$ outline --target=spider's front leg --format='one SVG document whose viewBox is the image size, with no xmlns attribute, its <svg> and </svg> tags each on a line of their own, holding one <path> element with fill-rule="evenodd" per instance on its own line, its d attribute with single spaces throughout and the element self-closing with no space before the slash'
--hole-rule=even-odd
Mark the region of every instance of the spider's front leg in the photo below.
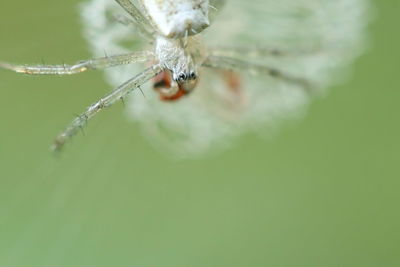
<svg viewBox="0 0 400 267">
<path fill-rule="evenodd" d="M 119 100 L 124 98 L 128 94 L 161 72 L 161 68 L 160 65 L 154 65 L 127 81 L 121 85 L 116 89 L 95 103 L 89 106 L 86 111 L 73 120 L 71 124 L 62 132 L 57 136 L 52 147 L 52 149 L 57 151 L 61 149 L 65 143 L 77 133 L 87 122 L 90 119 L 100 111 L 112 105 Z"/>
<path fill-rule="evenodd" d="M 99 69 L 117 66 L 127 64 L 138 62 L 142 62 L 154 59 L 154 54 L 149 51 L 144 51 L 140 52 L 137 52 L 119 55 L 109 56 L 81 61 L 75 64 L 71 65 L 20 65 L 0 62 L 0 68 L 2 68 L 21 73 L 33 75 L 68 75 L 80 73 L 88 70 Z"/>
</svg>

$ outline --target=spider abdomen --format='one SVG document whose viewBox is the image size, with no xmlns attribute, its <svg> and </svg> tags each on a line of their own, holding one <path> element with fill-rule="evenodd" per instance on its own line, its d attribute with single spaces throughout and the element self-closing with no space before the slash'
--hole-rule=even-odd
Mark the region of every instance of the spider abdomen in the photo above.
<svg viewBox="0 0 400 267">
<path fill-rule="evenodd" d="M 181 38 L 188 35 L 193 35 L 198 33 L 209 26 L 208 10 L 209 6 L 209 0 L 141 0 L 142 4 L 146 10 L 153 23 L 161 34 L 162 35 L 169 38 Z"/>
</svg>

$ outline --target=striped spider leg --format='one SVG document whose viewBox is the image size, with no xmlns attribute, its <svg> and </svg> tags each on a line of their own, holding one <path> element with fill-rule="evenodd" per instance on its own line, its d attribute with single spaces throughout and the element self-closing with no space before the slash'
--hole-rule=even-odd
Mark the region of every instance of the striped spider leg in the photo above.
<svg viewBox="0 0 400 267">
<path fill-rule="evenodd" d="M 34 75 L 68 75 L 80 73 L 89 70 L 100 69 L 139 62 L 154 60 L 154 53 L 147 51 L 142 52 L 137 52 L 120 55 L 109 56 L 100 58 L 81 61 L 73 65 L 18 65 L 0 62 L 0 67 L 19 73 Z M 147 81 L 157 75 L 161 70 L 159 65 L 155 64 L 124 83 L 116 89 L 95 103 L 89 106 L 86 111 L 73 120 L 71 124 L 62 132 L 57 136 L 52 147 L 55 150 L 60 150 L 66 142 L 76 134 L 80 128 L 84 126 L 89 119 L 105 108 L 110 106 L 120 99 L 122 99 L 133 90 L 139 87 Z"/>
<path fill-rule="evenodd" d="M 128 64 L 147 61 L 154 58 L 154 54 L 149 51 L 144 51 L 140 52 L 136 52 L 118 55 L 108 56 L 103 57 L 99 58 L 80 61 L 72 65 L 68 65 L 64 64 L 60 65 L 24 65 L 12 64 L 0 61 L 0 68 L 7 69 L 19 73 L 34 75 L 70 75 L 80 73 L 89 70 L 101 69 L 111 67 Z"/>
</svg>

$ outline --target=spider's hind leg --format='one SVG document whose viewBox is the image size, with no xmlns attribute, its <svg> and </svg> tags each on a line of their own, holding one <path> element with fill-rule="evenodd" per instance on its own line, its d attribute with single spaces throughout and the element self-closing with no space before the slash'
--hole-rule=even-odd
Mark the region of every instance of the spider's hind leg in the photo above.
<svg viewBox="0 0 400 267">
<path fill-rule="evenodd" d="M 247 72 L 251 74 L 256 74 L 267 75 L 274 78 L 283 80 L 283 81 L 297 85 L 301 87 L 307 91 L 312 91 L 313 85 L 306 79 L 298 77 L 292 75 L 275 68 L 262 65 L 246 61 L 228 57 L 220 56 L 209 56 L 206 61 L 202 65 L 205 67 L 220 69 L 230 70 L 243 72 Z"/>
<path fill-rule="evenodd" d="M 290 49 L 270 47 L 260 46 L 218 46 L 210 48 L 212 55 L 217 56 L 230 57 L 239 58 L 243 57 L 248 58 L 255 58 L 257 59 L 269 57 L 300 57 L 313 55 L 319 52 L 321 52 L 321 48 L 317 46 L 307 48 L 297 49 Z"/>
</svg>

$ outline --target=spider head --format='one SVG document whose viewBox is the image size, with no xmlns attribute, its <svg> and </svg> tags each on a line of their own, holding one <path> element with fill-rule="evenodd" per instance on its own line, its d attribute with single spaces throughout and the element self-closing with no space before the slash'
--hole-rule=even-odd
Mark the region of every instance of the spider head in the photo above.
<svg viewBox="0 0 400 267">
<path fill-rule="evenodd" d="M 195 80 L 197 79 L 197 75 L 194 71 L 190 71 L 188 72 L 182 72 L 173 75 L 174 80 L 179 83 L 183 83 L 190 80 Z"/>
<path fill-rule="evenodd" d="M 198 77 L 195 71 L 192 70 L 192 71 L 185 72 L 173 73 L 173 78 L 178 84 L 186 93 L 190 93 L 195 87 L 197 84 L 197 77 Z"/>
<path fill-rule="evenodd" d="M 153 87 L 159 93 L 161 101 L 175 101 L 180 99 L 192 92 L 198 82 L 195 78 L 195 74 L 193 71 L 190 75 L 193 79 L 188 79 L 178 82 L 170 71 L 164 70 L 154 78 L 154 82 Z"/>
</svg>

